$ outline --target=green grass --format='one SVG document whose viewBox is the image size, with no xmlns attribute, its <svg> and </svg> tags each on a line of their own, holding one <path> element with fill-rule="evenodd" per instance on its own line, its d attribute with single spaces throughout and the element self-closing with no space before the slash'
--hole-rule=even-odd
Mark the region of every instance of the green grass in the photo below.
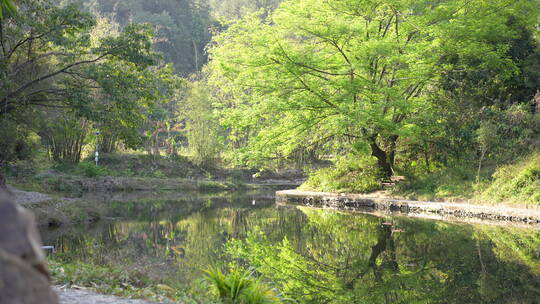
<svg viewBox="0 0 540 304">
<path fill-rule="evenodd" d="M 477 195 L 478 199 L 500 202 L 519 204 L 530 204 L 540 206 L 540 153 L 535 153 L 513 164 L 503 166 L 497 169 L 493 176 L 492 182 L 482 191 Z"/>
<path fill-rule="evenodd" d="M 82 162 L 77 165 L 77 171 L 82 175 L 88 177 L 94 177 L 111 175 L 108 169 L 102 166 L 99 166 L 94 163 L 90 162 Z"/>
<path fill-rule="evenodd" d="M 536 153 L 525 157 L 512 164 L 499 166 L 485 171 L 477 180 L 475 165 L 441 169 L 431 173 L 417 174 L 407 176 L 407 180 L 396 185 L 391 191 L 391 195 L 423 200 L 468 201 L 475 203 L 492 204 L 528 205 L 540 206 L 540 154 Z"/>
<path fill-rule="evenodd" d="M 502 203 L 521 206 L 528 205 L 540 206 L 540 153 L 536 152 L 507 165 L 499 165 L 491 163 L 485 165 L 479 177 L 477 177 L 477 164 L 475 160 L 471 160 L 429 172 L 418 169 L 414 172 L 402 172 L 406 177 L 405 181 L 399 182 L 387 191 L 392 196 L 420 200 L 451 201 L 465 201 L 486 204 L 498 204 Z M 331 192 L 368 193 L 382 188 L 380 175 L 373 158 L 355 158 L 350 155 L 336 160 L 332 167 L 323 168 L 311 173 L 308 179 L 299 189 L 304 190 Z"/>
<path fill-rule="evenodd" d="M 405 197 L 409 199 L 428 200 L 462 201 L 472 199 L 475 193 L 476 178 L 474 168 L 458 167 L 441 169 L 429 173 L 411 174 L 407 175 L 406 180 L 397 184 L 396 186 L 390 189 L 390 193 L 395 196 Z"/>
</svg>

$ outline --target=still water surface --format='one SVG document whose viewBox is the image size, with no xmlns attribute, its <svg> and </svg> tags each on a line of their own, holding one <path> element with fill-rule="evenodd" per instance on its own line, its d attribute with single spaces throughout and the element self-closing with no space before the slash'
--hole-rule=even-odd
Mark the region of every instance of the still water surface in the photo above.
<svg viewBox="0 0 540 304">
<path fill-rule="evenodd" d="M 91 226 L 42 231 L 45 244 L 56 246 L 58 256 L 70 261 L 80 261 L 102 265 L 113 264 L 139 268 L 157 281 L 165 278 L 189 285 L 200 279 L 202 270 L 219 261 L 237 260 L 261 274 L 287 297 L 298 303 L 540 303 L 540 234 L 539 230 L 453 223 L 403 217 L 379 217 L 371 215 L 275 205 L 274 188 L 249 192 L 215 193 L 120 193 L 93 198 L 108 204 L 110 220 L 105 220 Z"/>
</svg>

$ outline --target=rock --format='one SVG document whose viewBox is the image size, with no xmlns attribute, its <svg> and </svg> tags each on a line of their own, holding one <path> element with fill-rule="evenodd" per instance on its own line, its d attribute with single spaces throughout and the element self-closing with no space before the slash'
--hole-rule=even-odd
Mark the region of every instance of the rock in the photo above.
<svg viewBox="0 0 540 304">
<path fill-rule="evenodd" d="M 44 254 L 41 249 L 41 241 L 32 214 L 28 211 L 10 201 L 10 198 L 5 190 L 0 189 L 0 304 L 32 304 L 36 303 L 49 304 L 57 304 L 58 300 L 56 295 L 50 287 L 49 274 L 46 267 Z"/>
<path fill-rule="evenodd" d="M 33 265 L 29 264 L 19 257 L 6 253 L 0 249 L 0 304 L 58 304 L 57 296 L 51 288 L 50 283 L 46 276 L 36 270 Z"/>
</svg>

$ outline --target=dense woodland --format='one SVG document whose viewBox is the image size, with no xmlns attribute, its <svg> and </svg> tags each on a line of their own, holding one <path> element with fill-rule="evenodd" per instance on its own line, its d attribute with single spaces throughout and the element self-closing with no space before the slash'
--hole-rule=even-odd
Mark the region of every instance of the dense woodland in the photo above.
<svg viewBox="0 0 540 304">
<path fill-rule="evenodd" d="M 47 156 L 53 163 L 76 163 L 91 159 L 97 145 L 102 153 L 142 151 L 157 158 L 183 156 L 199 167 L 234 167 L 267 170 L 295 167 L 304 169 L 310 176 L 304 188 L 366 192 L 378 189 L 393 176 L 407 176 L 402 192 L 441 191 L 433 179 L 454 184 L 466 181 L 483 188 L 498 177 L 520 175 L 506 191 L 539 202 L 540 165 L 537 150 L 540 143 L 540 60 L 539 29 L 540 6 L 538 0 L 450 0 L 434 1 L 340 0 L 330 1 L 308 0 L 281 1 L 213 0 L 87 0 L 21 0 L 3 1 L 0 25 L 1 66 L 0 111 L 0 163 L 5 173 L 20 164 Z"/>
<path fill-rule="evenodd" d="M 70 230 L 46 230 L 59 250 L 48 258 L 55 285 L 85 286 L 106 294 L 188 303 L 537 303 L 540 292 L 540 233 L 536 230 L 438 221 L 397 216 L 359 214 L 275 205 L 275 189 L 257 180 L 300 176 L 306 190 L 365 193 L 406 198 L 512 205 L 539 210 L 540 204 L 540 0 L 0 0 L 0 189 L 6 181 L 18 189 L 45 192 L 51 197 L 30 207 L 49 227 L 76 223 L 89 224 Z M 105 193 L 109 190 L 152 190 L 147 192 Z M 533 211 L 521 209 L 528 221 Z M 95 151 L 99 151 L 99 164 L 94 164 Z"/>
</svg>

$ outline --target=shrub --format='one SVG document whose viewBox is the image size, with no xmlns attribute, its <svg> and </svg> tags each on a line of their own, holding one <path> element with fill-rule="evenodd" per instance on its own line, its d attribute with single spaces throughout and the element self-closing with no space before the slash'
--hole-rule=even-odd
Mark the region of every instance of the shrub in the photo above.
<svg viewBox="0 0 540 304">
<path fill-rule="evenodd" d="M 206 271 L 207 278 L 214 287 L 221 301 L 226 304 L 266 304 L 281 303 L 281 301 L 274 291 L 258 279 L 254 278 L 251 272 L 236 266 L 229 267 L 228 273 L 224 273 L 219 267 L 213 267 L 207 270 Z"/>
<path fill-rule="evenodd" d="M 164 178 L 166 177 L 164 173 L 160 170 L 156 170 L 151 172 L 150 176 L 154 178 Z"/>
<path fill-rule="evenodd" d="M 310 174 L 308 180 L 299 188 L 307 190 L 330 191 L 356 192 L 363 193 L 370 192 L 381 188 L 383 176 L 376 163 L 376 159 L 372 157 L 363 157 L 352 155 L 347 155 L 336 160 L 333 167 L 323 168 L 316 171 Z"/>
<path fill-rule="evenodd" d="M 165 157 L 139 154 L 137 153 L 104 153 L 100 155 L 99 166 L 106 168 L 108 175 L 117 176 L 150 177 L 154 178 L 177 177 L 197 177 L 201 175 L 201 171 L 184 156 Z M 92 162 L 93 156 L 84 159 L 87 162 Z"/>
<path fill-rule="evenodd" d="M 89 162 L 80 162 L 78 166 L 77 171 L 78 171 L 83 175 L 87 177 L 92 177 L 103 176 L 108 175 L 108 170 L 105 168 L 101 166 L 97 166 L 93 163 Z"/>
</svg>

